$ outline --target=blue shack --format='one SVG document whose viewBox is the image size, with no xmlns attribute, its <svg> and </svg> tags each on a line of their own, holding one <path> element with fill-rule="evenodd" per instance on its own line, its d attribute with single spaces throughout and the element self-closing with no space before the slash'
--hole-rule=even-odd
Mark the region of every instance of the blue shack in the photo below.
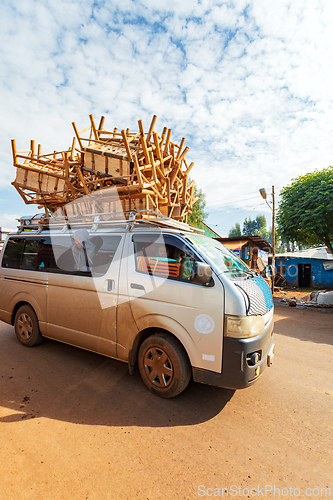
<svg viewBox="0 0 333 500">
<path fill-rule="evenodd" d="M 333 256 L 326 247 L 317 247 L 315 248 L 280 254 L 277 254 L 275 258 L 276 271 L 287 280 L 289 286 L 322 289 L 333 289 Z"/>
</svg>

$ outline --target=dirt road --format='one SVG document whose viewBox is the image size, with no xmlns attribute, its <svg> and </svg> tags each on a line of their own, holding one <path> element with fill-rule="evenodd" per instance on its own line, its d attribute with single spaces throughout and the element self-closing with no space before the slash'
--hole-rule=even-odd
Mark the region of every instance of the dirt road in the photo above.
<svg viewBox="0 0 333 500">
<path fill-rule="evenodd" d="M 192 383 L 185 392 L 173 400 L 162 400 L 148 393 L 138 375 L 128 376 L 127 365 L 49 340 L 34 348 L 25 348 L 18 343 L 12 327 L 0 322 L 0 500 L 43 499 L 189 499 L 226 496 L 237 498 L 263 496 L 275 498 L 288 498 L 305 495 L 309 498 L 321 498 L 326 487 L 330 487 L 333 496 L 332 472 L 333 376 L 333 313 L 276 307 L 275 328 L 276 357 L 273 366 L 265 371 L 262 378 L 251 388 L 235 392 Z"/>
</svg>

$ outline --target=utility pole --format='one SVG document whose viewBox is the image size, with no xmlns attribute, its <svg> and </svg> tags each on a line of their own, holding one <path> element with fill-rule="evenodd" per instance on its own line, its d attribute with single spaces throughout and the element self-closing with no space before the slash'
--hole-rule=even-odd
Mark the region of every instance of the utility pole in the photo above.
<svg viewBox="0 0 333 500">
<path fill-rule="evenodd" d="M 272 293 L 274 293 L 275 270 L 275 193 L 274 186 L 272 186 L 272 207 L 267 201 L 267 194 L 265 188 L 260 189 L 259 191 L 262 197 L 266 202 L 266 203 L 272 211 L 272 254 L 273 252 L 272 261 L 272 272 L 271 283 Z"/>
<path fill-rule="evenodd" d="M 273 250 L 272 267 L 272 293 L 274 293 L 275 272 L 275 250 L 276 252 L 275 245 L 275 195 L 274 186 L 272 186 L 272 246 Z"/>
</svg>

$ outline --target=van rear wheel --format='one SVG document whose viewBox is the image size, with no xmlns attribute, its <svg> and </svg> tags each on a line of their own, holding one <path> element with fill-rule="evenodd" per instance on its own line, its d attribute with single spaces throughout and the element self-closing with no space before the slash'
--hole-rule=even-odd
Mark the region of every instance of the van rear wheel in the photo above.
<svg viewBox="0 0 333 500">
<path fill-rule="evenodd" d="M 190 364 L 184 349 L 178 341 L 170 335 L 162 333 L 156 333 L 145 340 L 141 345 L 138 356 L 138 365 L 142 380 L 151 392 L 161 397 L 167 398 L 171 398 L 176 396 L 186 388 L 189 382 L 191 374 Z"/>
<path fill-rule="evenodd" d="M 32 307 L 28 305 L 24 305 L 19 308 L 15 316 L 14 324 L 15 330 L 16 335 L 19 341 L 25 346 L 31 347 L 37 345 L 42 342 L 43 339 L 39 329 L 38 319 Z"/>
</svg>

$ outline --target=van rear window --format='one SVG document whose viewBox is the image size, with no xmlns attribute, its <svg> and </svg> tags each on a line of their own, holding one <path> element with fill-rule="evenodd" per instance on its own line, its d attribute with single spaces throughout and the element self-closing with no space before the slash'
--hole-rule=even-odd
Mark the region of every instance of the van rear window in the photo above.
<svg viewBox="0 0 333 500">
<path fill-rule="evenodd" d="M 25 242 L 25 238 L 11 238 L 7 243 L 3 257 L 2 262 L 2 267 L 9 268 L 19 269 L 21 264 L 21 259 L 23 252 Z"/>
</svg>

